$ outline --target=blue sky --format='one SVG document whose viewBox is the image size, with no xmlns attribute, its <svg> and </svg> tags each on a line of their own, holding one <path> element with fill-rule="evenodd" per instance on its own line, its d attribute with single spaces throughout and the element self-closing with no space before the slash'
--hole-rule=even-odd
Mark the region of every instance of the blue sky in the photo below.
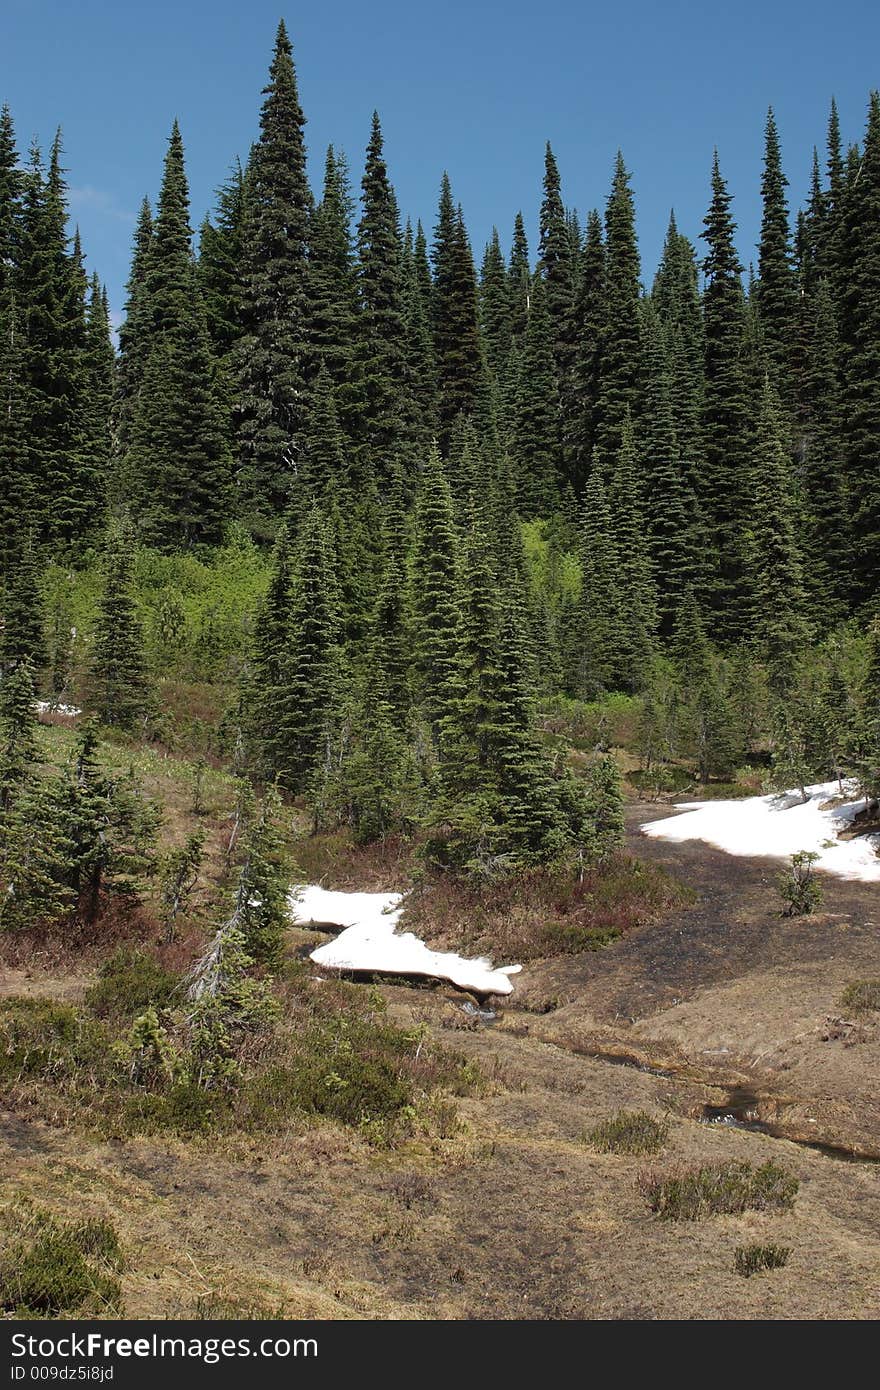
<svg viewBox="0 0 880 1390">
<path fill-rule="evenodd" d="M 328 141 L 346 150 L 358 181 L 372 109 L 380 110 L 391 173 L 403 212 L 433 225 L 441 172 L 448 169 L 456 199 L 462 202 L 477 256 L 496 222 L 507 247 L 515 212 L 522 207 L 534 250 L 545 141 L 550 139 L 560 165 L 566 202 L 584 211 L 604 204 L 618 145 L 632 171 L 645 279 L 652 276 L 672 204 L 681 229 L 696 239 L 705 212 L 712 147 L 716 144 L 733 194 L 743 261 L 753 258 L 760 216 L 759 189 L 764 121 L 768 104 L 775 107 L 793 204 L 805 197 L 813 143 L 823 144 L 830 96 L 837 95 L 845 141 L 861 138 L 869 89 L 880 84 L 880 7 L 865 0 L 766 0 L 714 5 L 667 0 L 590 4 L 559 0 L 535 3 L 449 0 L 429 6 L 394 0 L 283 8 L 283 0 L 155 0 L 150 4 L 109 0 L 5 0 L 0 98 L 10 103 L 21 149 L 35 136 L 47 146 L 58 123 L 63 127 L 73 218 L 80 223 L 88 262 L 108 283 L 114 314 L 121 309 L 134 217 L 144 192 L 156 195 L 170 122 L 181 120 L 196 227 L 236 154 L 245 157 L 258 129 L 259 109 L 277 21 L 283 12 L 294 45 L 314 180 L 318 181 Z"/>
</svg>

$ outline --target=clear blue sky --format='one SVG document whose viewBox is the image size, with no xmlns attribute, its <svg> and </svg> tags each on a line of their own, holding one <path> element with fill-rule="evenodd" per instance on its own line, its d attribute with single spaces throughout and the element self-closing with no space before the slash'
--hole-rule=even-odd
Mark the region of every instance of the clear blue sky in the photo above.
<svg viewBox="0 0 880 1390">
<path fill-rule="evenodd" d="M 34 135 L 47 146 L 58 123 L 63 127 L 73 218 L 80 223 L 88 262 L 108 283 L 114 315 L 121 309 L 134 216 L 145 191 L 155 197 L 171 119 L 178 116 L 185 143 L 196 227 L 236 154 L 244 158 L 257 132 L 260 101 L 278 19 L 283 12 L 293 42 L 314 183 L 329 141 L 347 152 L 358 183 L 373 107 L 381 113 L 389 165 L 403 213 L 433 225 L 441 172 L 448 168 L 456 199 L 462 202 L 477 257 L 495 222 L 507 247 L 515 211 L 522 207 L 534 251 L 545 143 L 549 138 L 559 161 L 566 203 L 583 211 L 604 204 L 618 145 L 632 171 L 645 279 L 653 274 L 672 204 L 681 229 L 696 239 L 705 212 L 712 147 L 716 144 L 735 200 L 743 261 L 752 260 L 758 228 L 763 123 L 769 103 L 775 107 L 793 204 L 805 197 L 813 143 L 823 145 L 830 96 L 837 95 L 845 141 L 861 138 L 869 89 L 880 84 L 880 6 L 867 0 L 744 0 L 732 5 L 662 0 L 608 0 L 602 5 L 576 1 L 444 0 L 427 7 L 416 0 L 345 0 L 283 9 L 284 0 L 151 0 L 6 0 L 3 6 L 0 101 L 9 100 L 22 150 Z"/>
</svg>

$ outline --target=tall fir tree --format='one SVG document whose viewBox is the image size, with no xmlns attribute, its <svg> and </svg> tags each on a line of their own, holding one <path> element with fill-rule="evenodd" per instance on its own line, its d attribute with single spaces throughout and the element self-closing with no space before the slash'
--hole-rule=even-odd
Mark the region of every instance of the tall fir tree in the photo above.
<svg viewBox="0 0 880 1390">
<path fill-rule="evenodd" d="M 798 544 L 798 510 L 787 444 L 787 433 L 778 396 L 767 378 L 763 390 L 752 463 L 753 493 L 747 547 L 751 593 L 751 639 L 768 667 L 772 688 L 780 694 L 790 687 L 797 661 L 809 641 L 801 555 Z"/>
<path fill-rule="evenodd" d="M 458 561 L 458 540 L 454 521 L 452 495 L 437 448 L 430 452 L 420 478 L 416 502 L 414 543 L 411 566 L 411 599 L 415 672 L 418 698 L 423 707 L 435 741 L 439 742 L 442 721 L 448 713 L 454 690 L 457 668 L 459 608 Z"/>
<path fill-rule="evenodd" d="M 439 437 L 442 450 L 448 450 L 453 425 L 459 416 L 472 416 L 475 412 L 484 369 L 477 315 L 477 288 L 473 260 L 461 210 L 454 207 L 448 177 L 444 174 L 433 251 L 434 282 L 433 299 L 434 343 L 439 385 Z"/>
<path fill-rule="evenodd" d="M 840 312 L 847 485 L 852 506 L 851 520 L 853 548 L 853 595 L 858 603 L 874 599 L 878 593 L 877 554 L 880 549 L 880 92 L 871 93 L 866 133 L 856 173 L 847 186 L 843 199 L 841 254 L 847 269 Z"/>
<path fill-rule="evenodd" d="M 562 199 L 560 174 L 549 141 L 546 146 L 542 204 L 540 211 L 538 261 L 544 280 L 546 306 L 552 339 L 563 462 L 567 479 L 571 477 L 576 429 L 573 417 L 575 406 L 573 374 L 576 342 L 574 315 L 579 248 L 579 233 L 574 236 Z"/>
<path fill-rule="evenodd" d="M 519 361 L 519 374 L 512 414 L 511 458 L 516 480 L 518 510 L 526 519 L 549 514 L 557 506 L 562 469 L 562 458 L 551 324 L 547 313 L 545 289 L 542 275 L 537 271 L 532 282 L 528 320 Z"/>
<path fill-rule="evenodd" d="M 639 315 L 640 289 L 640 262 L 636 238 L 634 200 L 622 154 L 618 152 L 611 192 L 606 211 L 606 279 L 605 316 L 595 449 L 596 457 L 602 467 L 611 467 L 620 446 L 626 410 L 636 408 L 640 373 L 640 338 Z"/>
<path fill-rule="evenodd" d="M 602 217 L 596 209 L 588 215 L 576 303 L 576 321 L 577 327 L 573 366 L 572 453 L 570 473 L 575 492 L 580 496 L 585 486 L 590 469 L 597 430 L 603 344 L 605 332 L 606 262 Z"/>
<path fill-rule="evenodd" d="M 712 199 L 702 233 L 709 249 L 703 263 L 704 277 L 705 380 L 703 403 L 703 456 L 696 480 L 698 496 L 717 556 L 711 604 L 713 630 L 724 640 L 741 636 L 745 590 L 743 539 L 743 518 L 748 514 L 749 408 L 742 363 L 745 328 L 745 306 L 741 278 L 742 269 L 735 247 L 735 224 L 730 210 L 731 196 L 722 177 L 716 152 L 712 172 Z"/>
<path fill-rule="evenodd" d="M 148 258 L 144 290 L 147 316 L 147 346 L 140 386 L 132 418 L 129 451 L 124 467 L 133 487 L 139 529 L 147 543 L 168 548 L 220 541 L 231 501 L 232 465 L 229 448 L 227 403 L 212 352 L 191 242 L 188 189 L 180 129 L 175 121 L 170 137 L 155 225 Z"/>
<path fill-rule="evenodd" d="M 311 381 L 323 368 L 330 376 L 341 427 L 350 441 L 358 438 L 359 418 L 363 408 L 363 387 L 358 375 L 356 351 L 359 309 L 356 271 L 351 229 L 353 205 L 345 158 L 329 146 L 326 157 L 322 197 L 312 216 L 309 231 L 309 336 L 311 355 L 309 374 Z"/>
<path fill-rule="evenodd" d="M 213 353 L 220 361 L 227 362 L 242 333 L 242 270 L 245 257 L 245 230 L 247 223 L 247 177 L 240 161 L 236 161 L 227 179 L 217 191 L 217 205 L 214 219 L 206 218 L 200 228 L 198 266 L 199 281 Z"/>
<path fill-rule="evenodd" d="M 757 306 L 762 328 L 765 354 L 773 382 L 786 408 L 792 409 L 794 388 L 791 357 L 797 319 L 797 289 L 794 271 L 786 192 L 788 181 L 782 169 L 778 132 L 772 108 L 766 121 L 764 167 L 761 187 L 763 208 L 758 254 Z"/>
<path fill-rule="evenodd" d="M 357 231 L 358 269 L 361 310 L 360 318 L 359 361 L 365 396 L 362 429 L 378 479 L 384 479 L 406 452 L 402 424 L 408 413 L 403 396 L 404 365 L 403 361 L 404 319 L 401 264 L 402 242 L 397 201 L 388 176 L 379 116 L 374 111 L 362 185 L 362 212 Z"/>
<path fill-rule="evenodd" d="M 239 507 L 257 532 L 271 531 L 285 504 L 301 453 L 307 366 L 308 286 L 307 244 L 312 197 L 306 174 L 305 119 L 300 103 L 290 41 L 283 21 L 279 23 L 260 120 L 260 136 L 253 150 L 249 167 L 242 305 L 243 334 L 237 348 L 238 390 L 236 417 L 239 464 Z"/>
</svg>

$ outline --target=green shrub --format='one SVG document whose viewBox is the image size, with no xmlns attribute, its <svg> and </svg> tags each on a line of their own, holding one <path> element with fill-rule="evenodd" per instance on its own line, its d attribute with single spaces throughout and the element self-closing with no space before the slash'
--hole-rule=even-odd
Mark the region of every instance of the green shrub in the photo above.
<svg viewBox="0 0 880 1390">
<path fill-rule="evenodd" d="M 172 1001 L 179 982 L 176 976 L 165 968 L 152 956 L 142 951 L 122 946 L 105 962 L 96 981 L 85 994 L 85 1005 L 98 1017 L 112 1019 L 116 1021 L 131 1020 L 150 1005 L 160 1008 L 168 1006 Z"/>
<path fill-rule="evenodd" d="M 615 1113 L 589 1131 L 586 1137 L 589 1144 L 600 1152 L 640 1155 L 659 1152 L 668 1140 L 669 1126 L 667 1120 L 659 1120 L 646 1111 L 628 1111 L 622 1110 Z"/>
<path fill-rule="evenodd" d="M 640 1176 L 639 1185 L 651 1210 L 667 1220 L 694 1220 L 714 1214 L 738 1214 L 748 1210 L 783 1210 L 792 1208 L 799 1186 L 798 1179 L 771 1159 L 759 1167 L 745 1161 L 731 1161 L 674 1169 L 666 1173 L 649 1172 Z"/>
<path fill-rule="evenodd" d="M 802 851 L 791 855 L 789 867 L 779 880 L 779 890 L 785 905 L 782 915 L 789 916 L 809 915 L 821 904 L 823 897 L 822 887 L 815 877 L 814 866 L 820 857 L 817 853 L 810 851 Z"/>
<path fill-rule="evenodd" d="M 209 1091 L 191 1082 L 180 1082 L 163 1091 L 137 1091 L 124 1096 L 118 1110 L 112 1121 L 112 1127 L 128 1133 L 151 1134 L 170 1131 L 184 1135 L 203 1134 L 218 1128 L 231 1112 L 232 1100 L 228 1093 L 221 1091 Z"/>
<path fill-rule="evenodd" d="M 761 1271 L 785 1267 L 791 1252 L 791 1248 L 770 1244 L 766 1245 L 753 1244 L 739 1247 L 735 1251 L 734 1264 L 735 1272 L 746 1279 Z"/>
<path fill-rule="evenodd" d="M 839 1006 L 842 1011 L 858 1015 L 880 1012 L 880 980 L 874 979 L 856 981 L 846 986 L 840 997 Z"/>
<path fill-rule="evenodd" d="M 0 1310 L 18 1316 L 51 1318 L 66 1315 L 94 1316 L 121 1315 L 123 1311 L 120 1283 L 107 1269 L 117 1270 L 122 1266 L 118 1238 L 110 1222 L 92 1219 L 72 1224 L 61 1224 L 48 1214 L 26 1203 L 6 1214 L 6 1224 L 13 1234 L 0 1253 Z"/>
<path fill-rule="evenodd" d="M 41 998 L 13 997 L 0 1002 L 0 1080 L 20 1080 L 33 1077 L 59 1082 L 80 1076 L 84 1077 L 98 1069 L 103 1071 L 109 1066 L 109 1038 L 102 1023 L 85 1017 L 73 1006 Z"/>
</svg>

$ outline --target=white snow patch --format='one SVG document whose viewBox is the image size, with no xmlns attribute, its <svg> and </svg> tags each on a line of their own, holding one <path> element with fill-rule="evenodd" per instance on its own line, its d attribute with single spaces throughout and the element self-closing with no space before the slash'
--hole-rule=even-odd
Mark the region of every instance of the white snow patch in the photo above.
<svg viewBox="0 0 880 1390">
<path fill-rule="evenodd" d="M 292 889 L 289 900 L 293 920 L 300 925 L 344 928 L 335 939 L 315 949 L 309 957 L 317 964 L 334 969 L 421 976 L 447 980 L 459 987 L 483 994 L 509 995 L 513 988 L 510 977 L 522 970 L 520 964 L 495 968 L 487 958 L 467 959 L 454 953 L 432 951 L 414 933 L 398 933 L 397 928 L 403 909 L 403 894 L 329 891 L 317 885 L 303 885 Z"/>
<path fill-rule="evenodd" d="M 69 706 L 65 704 L 55 704 L 45 701 L 36 701 L 36 709 L 39 714 L 55 714 L 74 717 L 80 715 L 82 712 L 80 708 Z"/>
<path fill-rule="evenodd" d="M 848 840 L 838 840 L 837 835 L 865 805 L 863 797 L 824 807 L 829 800 L 841 798 L 837 780 L 806 787 L 809 799 L 804 803 L 798 791 L 743 799 L 685 803 L 676 808 L 684 814 L 642 824 L 641 831 L 646 835 L 672 841 L 701 840 L 734 855 L 786 857 L 803 850 L 818 853 L 816 867 L 844 878 L 880 882 L 880 834 L 866 835 Z M 845 784 L 845 796 L 854 798 L 855 786 Z"/>
</svg>

